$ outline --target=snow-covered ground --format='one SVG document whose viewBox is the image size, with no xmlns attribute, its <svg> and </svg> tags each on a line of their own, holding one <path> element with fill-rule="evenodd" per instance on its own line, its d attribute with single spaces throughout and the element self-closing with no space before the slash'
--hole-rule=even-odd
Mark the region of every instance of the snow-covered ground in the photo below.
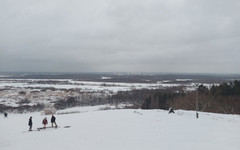
<svg viewBox="0 0 240 150">
<path fill-rule="evenodd" d="M 172 87 L 184 87 L 185 90 L 188 91 L 196 90 L 197 83 L 193 82 L 185 83 L 185 81 L 191 81 L 191 79 L 176 79 L 177 83 L 174 81 L 169 80 L 165 81 L 161 81 L 154 83 L 131 83 L 111 82 L 77 81 L 70 79 L 0 79 L 0 104 L 8 106 L 17 107 L 22 101 L 26 100 L 28 101 L 27 105 L 32 106 L 38 104 L 48 104 L 54 101 L 68 97 L 76 97 L 83 98 L 80 100 L 84 101 L 90 98 L 82 93 L 87 93 L 88 95 L 92 94 L 92 97 L 102 98 L 116 94 L 119 91 L 128 91 L 136 89 L 162 89 Z M 210 88 L 214 83 L 210 84 L 205 83 L 203 85 Z M 47 90 L 47 88 L 51 88 L 54 90 Z M 70 89 L 75 91 L 68 92 Z M 18 94 L 22 92 L 27 94 Z M 179 82 L 182 81 L 183 83 Z"/>
<path fill-rule="evenodd" d="M 31 115 L 33 118 L 33 129 L 42 126 L 41 122 L 44 117 L 40 112 L 24 114 L 9 114 L 9 118 L 0 117 L 0 150 L 40 150 L 45 149 L 68 150 L 149 150 L 239 150 L 240 146 L 240 115 L 228 115 L 208 113 L 200 113 L 200 119 L 195 119 L 195 112 L 179 110 L 175 111 L 175 114 L 170 114 L 166 111 L 160 110 L 139 110 L 125 109 L 105 110 L 106 106 L 94 106 L 96 107 L 81 107 L 64 110 L 59 111 L 57 116 L 57 124 L 61 127 L 57 129 L 52 128 L 41 131 L 26 132 L 28 129 L 28 120 Z M 71 128 L 62 128 L 66 125 L 71 125 Z M 49 114 L 47 117 L 49 122 L 51 117 Z M 76 113 L 69 113 L 71 112 L 78 112 Z M 110 106 L 106 107 L 110 109 Z"/>
<path fill-rule="evenodd" d="M 126 91 L 134 89 L 156 89 L 169 87 L 186 86 L 186 88 L 194 88 L 191 90 L 195 90 L 197 86 L 195 85 L 200 83 L 187 83 L 189 84 L 183 83 L 167 83 L 170 82 L 174 82 L 170 80 L 164 81 L 159 81 L 155 83 L 131 83 L 111 82 L 103 82 L 83 81 L 77 81 L 69 79 L 6 79 L 2 80 L 0 80 L 0 89 L 5 87 L 22 88 L 50 88 L 50 87 L 58 89 L 77 89 L 75 88 L 81 89 L 84 91 L 92 91 L 107 90 L 115 92 L 122 91 Z M 187 81 L 191 81 L 191 79 L 176 79 L 176 81 L 183 81 L 181 82 Z M 211 84 L 208 84 L 206 83 L 202 85 L 209 87 L 213 85 L 215 83 Z M 38 83 L 40 82 L 45 82 L 43 83 Z M 51 83 L 51 82 L 51 81 L 55 83 Z"/>
<path fill-rule="evenodd" d="M 103 98 L 104 96 L 108 96 L 116 93 L 119 91 L 129 91 L 135 89 L 156 89 L 163 88 L 163 84 L 155 83 L 130 83 L 108 82 L 97 82 L 77 81 L 70 79 L 0 79 L 0 104 L 5 104 L 3 105 L 17 107 L 22 100 L 26 99 L 29 101 L 28 105 L 35 105 L 39 103 L 44 104 L 49 104 L 49 102 L 55 101 L 59 99 L 63 99 L 68 96 L 79 97 L 84 98 L 85 95 L 81 93 L 87 93 L 87 94 L 91 93 L 92 97 L 99 97 Z M 54 88 L 54 91 L 42 91 L 42 88 Z M 70 89 L 74 89 L 78 91 L 71 92 L 65 92 Z M 20 94 L 18 93 L 23 91 L 27 94 Z M 169 86 L 176 86 L 178 85 L 167 85 Z"/>
<path fill-rule="evenodd" d="M 62 79 L 7 79 L 3 80 L 0 80 L 0 88 L 7 87 L 28 88 L 26 87 L 37 88 L 41 87 L 44 88 L 48 88 L 52 87 L 58 89 L 77 89 L 75 88 L 81 89 L 84 91 L 90 91 L 109 90 L 114 92 L 121 91 L 125 91 L 135 89 L 156 89 L 164 87 L 166 87 L 181 86 L 178 84 L 164 84 L 159 82 L 157 83 L 130 83 L 110 82 L 100 82 L 80 81 L 75 81 L 70 79 L 66 80 Z M 47 82 L 54 81 L 55 83 L 56 84 L 47 83 L 49 84 L 43 83 L 45 84 L 38 83 L 43 81 Z"/>
</svg>

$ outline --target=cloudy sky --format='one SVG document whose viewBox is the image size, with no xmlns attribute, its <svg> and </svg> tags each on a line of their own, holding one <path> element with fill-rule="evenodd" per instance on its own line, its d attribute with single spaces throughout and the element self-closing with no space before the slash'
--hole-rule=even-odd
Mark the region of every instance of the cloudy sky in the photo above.
<svg viewBox="0 0 240 150">
<path fill-rule="evenodd" d="M 27 0 L 0 0 L 0 71 L 62 72 L 170 72 L 193 73 L 240 73 L 240 0 L 117 0 L 41 0 L 37 1 Z"/>
</svg>

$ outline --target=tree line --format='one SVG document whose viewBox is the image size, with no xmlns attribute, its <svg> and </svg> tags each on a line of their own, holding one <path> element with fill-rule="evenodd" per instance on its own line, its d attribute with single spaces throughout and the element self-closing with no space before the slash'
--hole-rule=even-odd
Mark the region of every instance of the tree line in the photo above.
<svg viewBox="0 0 240 150">
<path fill-rule="evenodd" d="M 218 86 L 214 85 L 210 88 L 208 88 L 203 85 L 199 85 L 196 91 L 180 92 L 173 92 L 166 89 L 167 90 L 161 91 L 157 91 L 153 93 L 144 99 L 142 106 L 143 109 L 167 109 L 171 107 L 175 109 L 194 110 L 196 110 L 196 98 L 198 101 L 198 111 L 209 112 L 219 113 L 234 114 L 240 114 L 240 81 L 236 80 L 234 82 L 226 83 L 225 82 L 219 85 Z"/>
</svg>

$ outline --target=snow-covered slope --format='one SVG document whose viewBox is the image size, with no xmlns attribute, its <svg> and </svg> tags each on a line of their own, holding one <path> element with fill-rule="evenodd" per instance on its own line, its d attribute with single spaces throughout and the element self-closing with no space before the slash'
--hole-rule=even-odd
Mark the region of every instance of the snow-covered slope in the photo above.
<svg viewBox="0 0 240 150">
<path fill-rule="evenodd" d="M 0 117 L 0 150 L 40 150 L 44 149 L 69 150 L 156 150 L 239 150 L 240 146 L 240 115 L 226 115 L 207 113 L 200 113 L 200 119 L 195 119 L 195 112 L 179 110 L 174 113 L 169 115 L 167 111 L 159 110 L 122 110 L 103 110 L 98 107 L 81 107 L 67 110 L 63 110 L 56 115 L 57 123 L 61 128 L 56 129 L 52 128 L 40 131 L 23 132 L 28 130 L 28 120 L 31 115 L 33 118 L 33 129 L 42 126 L 41 122 L 44 117 L 40 112 L 25 114 L 9 114 L 9 118 Z M 71 125 L 71 128 L 62 128 L 66 125 Z M 51 116 L 46 116 L 49 122 Z M 70 112 L 76 112 L 71 114 L 66 114 Z"/>
</svg>

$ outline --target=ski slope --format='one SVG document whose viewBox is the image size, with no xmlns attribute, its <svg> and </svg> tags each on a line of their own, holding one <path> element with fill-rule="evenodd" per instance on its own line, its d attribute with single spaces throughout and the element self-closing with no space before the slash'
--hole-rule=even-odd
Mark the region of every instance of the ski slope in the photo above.
<svg viewBox="0 0 240 150">
<path fill-rule="evenodd" d="M 194 111 L 185 111 L 181 110 L 175 111 L 175 114 L 170 114 L 166 111 L 160 110 L 137 110 L 127 109 L 103 110 L 105 106 L 96 106 L 94 107 L 81 107 L 64 110 L 58 112 L 59 115 L 55 115 L 57 120 L 56 121 L 60 128 L 56 129 L 52 128 L 39 131 L 26 132 L 28 129 L 28 120 L 31 115 L 33 118 L 33 130 L 41 126 L 41 120 L 47 116 L 49 123 L 51 116 L 41 115 L 40 112 L 24 114 L 9 114 L 9 118 L 0 117 L 0 150 L 40 150 L 44 149 L 69 150 L 156 150 L 239 150 L 240 146 L 240 115 L 228 115 L 208 113 L 200 113 L 200 118 L 196 120 Z M 71 128 L 62 128 L 66 125 L 71 125 Z"/>
</svg>

